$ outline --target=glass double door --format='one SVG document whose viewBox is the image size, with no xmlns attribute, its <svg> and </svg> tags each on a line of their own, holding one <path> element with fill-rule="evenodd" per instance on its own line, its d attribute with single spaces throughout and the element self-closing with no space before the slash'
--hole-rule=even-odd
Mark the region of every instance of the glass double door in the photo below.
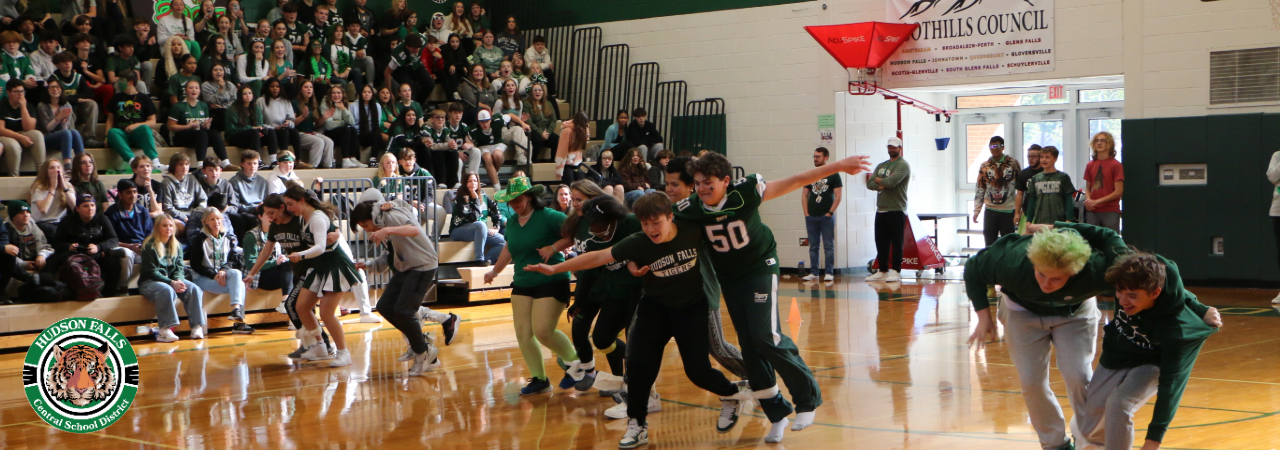
<svg viewBox="0 0 1280 450">
<path fill-rule="evenodd" d="M 1005 154 L 1015 157 L 1024 167 L 1027 162 L 1027 149 L 1034 144 L 1043 147 L 1053 146 L 1060 153 L 1054 167 L 1071 175 L 1075 178 L 1082 175 L 1085 166 L 1090 158 L 1089 143 L 1093 135 L 1101 131 L 1111 132 L 1115 136 L 1119 160 L 1123 143 L 1120 128 L 1121 117 L 1109 110 L 1080 110 L 1073 112 L 1025 112 L 986 114 L 961 119 L 965 137 L 965 178 L 968 184 L 975 183 L 979 166 L 991 156 L 990 137 L 999 136 L 1005 140 Z"/>
</svg>

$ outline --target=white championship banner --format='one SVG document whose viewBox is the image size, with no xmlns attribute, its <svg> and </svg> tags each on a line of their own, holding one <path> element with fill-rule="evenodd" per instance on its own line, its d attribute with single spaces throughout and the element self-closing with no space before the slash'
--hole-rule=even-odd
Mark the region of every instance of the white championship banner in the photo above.
<svg viewBox="0 0 1280 450">
<path fill-rule="evenodd" d="M 1054 0 L 887 0 L 887 23 L 917 23 L 921 26 L 914 32 L 911 39 L 882 67 L 884 79 L 904 81 L 970 77 L 1051 71 L 1055 68 L 1054 41 Z"/>
</svg>

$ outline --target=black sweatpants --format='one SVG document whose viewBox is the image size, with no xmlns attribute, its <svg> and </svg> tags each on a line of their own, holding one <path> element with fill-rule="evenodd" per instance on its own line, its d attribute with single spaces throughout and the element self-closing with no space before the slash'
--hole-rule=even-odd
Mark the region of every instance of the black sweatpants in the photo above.
<svg viewBox="0 0 1280 450">
<path fill-rule="evenodd" d="M 429 347 L 422 332 L 421 324 L 416 317 L 417 312 L 435 282 L 435 269 L 426 271 L 397 272 L 393 273 L 376 305 L 383 317 L 400 331 L 406 337 L 414 353 L 424 353 Z"/>
<path fill-rule="evenodd" d="M 430 157 L 431 173 L 444 188 L 452 188 L 460 182 L 458 173 L 460 162 L 459 151 L 453 150 L 431 150 Z"/>
<path fill-rule="evenodd" d="M 267 147 L 270 154 L 275 154 L 276 149 L 285 149 L 292 148 L 295 154 L 298 154 L 300 149 L 300 134 L 296 128 L 288 127 L 282 127 L 280 128 L 270 129 L 267 133 L 275 135 L 276 148 Z"/>
<path fill-rule="evenodd" d="M 172 143 L 174 146 L 192 148 L 195 150 L 196 157 L 195 161 L 204 161 L 209 147 L 213 147 L 215 153 L 220 161 L 228 159 L 225 145 L 221 133 L 213 131 L 200 129 L 187 129 L 173 133 Z"/>
<path fill-rule="evenodd" d="M 268 269 L 264 269 L 259 272 L 257 289 L 269 291 L 278 289 L 284 292 L 292 292 L 294 284 L 293 273 L 288 263 Z"/>
<path fill-rule="evenodd" d="M 242 149 L 251 149 L 261 154 L 264 143 L 268 149 L 267 154 L 276 154 L 279 149 L 277 139 L 278 133 L 274 131 L 261 132 L 256 129 L 245 129 L 229 137 L 226 142 Z"/>
<path fill-rule="evenodd" d="M 537 159 L 537 155 L 541 154 L 543 148 L 549 148 L 553 159 L 559 143 L 559 135 L 550 132 L 547 138 L 543 138 L 541 133 L 529 133 L 530 143 L 529 158 L 531 162 Z"/>
<path fill-rule="evenodd" d="M 1016 232 L 1016 225 L 1013 221 L 1013 212 L 1003 212 L 986 209 L 984 216 L 983 233 L 986 246 L 992 245 L 999 237 Z"/>
<path fill-rule="evenodd" d="M 624 299 L 604 295 L 583 299 L 575 294 L 574 313 L 571 334 L 572 341 L 582 363 L 588 363 L 594 360 L 593 353 L 594 349 L 604 350 L 614 346 L 614 351 L 609 353 L 606 358 L 610 363 L 610 370 L 613 375 L 624 376 L 625 366 L 615 366 L 615 362 L 622 361 L 626 350 L 625 345 L 617 345 L 619 335 L 629 324 L 641 297 L 643 291 L 638 289 Z"/>
<path fill-rule="evenodd" d="M 425 68 L 419 67 L 412 68 L 404 66 L 400 66 L 392 72 L 392 76 L 397 84 L 408 84 L 412 87 L 413 99 L 423 105 L 427 104 L 427 100 L 434 89 L 436 82 Z"/>
<path fill-rule="evenodd" d="M 713 367 L 707 357 L 709 350 L 707 331 L 709 325 L 707 305 L 701 301 L 682 309 L 674 309 L 650 298 L 643 300 L 637 309 L 634 325 L 629 333 L 627 360 L 628 391 L 627 400 L 628 417 L 638 420 L 641 425 L 646 424 L 648 397 L 660 370 L 665 346 L 673 337 L 680 353 L 686 375 L 696 386 L 723 397 L 731 396 L 737 393 L 737 387 L 725 377 L 723 373 Z"/>
<path fill-rule="evenodd" d="M 901 211 L 888 211 L 886 212 L 877 212 L 875 216 L 875 224 L 874 236 L 877 252 L 878 270 L 882 272 L 889 270 L 890 262 L 893 270 L 901 272 L 904 240 L 905 214 Z"/>
<path fill-rule="evenodd" d="M 342 126 L 331 130 L 327 130 L 322 134 L 334 141 L 334 158 L 356 158 L 358 161 L 360 154 L 360 150 L 357 133 L 355 128 L 350 126 Z"/>
</svg>

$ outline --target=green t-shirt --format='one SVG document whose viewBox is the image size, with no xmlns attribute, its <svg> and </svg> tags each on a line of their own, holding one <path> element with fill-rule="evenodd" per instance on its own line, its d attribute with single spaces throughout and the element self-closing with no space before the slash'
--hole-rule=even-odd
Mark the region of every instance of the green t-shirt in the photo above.
<svg viewBox="0 0 1280 450">
<path fill-rule="evenodd" d="M 1075 189 L 1068 174 L 1060 171 L 1052 173 L 1040 173 L 1031 178 L 1025 195 L 1028 208 L 1028 220 L 1035 224 L 1052 224 L 1056 222 L 1074 221 L 1074 201 L 1073 196 Z"/>
<path fill-rule="evenodd" d="M 591 294 L 603 294 L 611 298 L 624 298 L 633 292 L 641 288 L 642 280 L 630 274 L 626 260 L 618 260 L 602 267 L 592 270 L 591 276 L 595 276 L 597 281 L 593 285 Z M 580 254 L 605 249 L 621 242 L 628 237 L 641 231 L 641 225 L 634 215 L 630 215 L 616 224 L 616 229 L 609 240 L 604 241 L 592 235 L 590 231 L 590 225 L 584 217 L 579 220 L 574 239 L 574 251 Z"/>
<path fill-rule="evenodd" d="M 418 102 L 411 100 L 407 106 L 401 101 L 398 100 L 392 103 L 391 118 L 393 123 L 395 119 L 399 117 L 404 110 L 412 110 L 414 111 L 419 122 L 425 122 L 426 120 L 422 106 Z"/>
<path fill-rule="evenodd" d="M 531 264 L 541 264 L 543 260 L 537 249 L 551 245 L 560 239 L 560 229 L 565 219 L 565 215 L 550 208 L 543 208 L 533 212 L 524 225 L 520 224 L 519 217 L 514 215 L 508 217 L 505 235 L 507 242 L 507 250 L 511 255 L 514 274 L 512 286 L 525 287 L 533 287 L 556 281 L 569 279 L 569 273 L 561 273 L 550 276 L 535 272 L 525 271 L 524 267 Z M 552 265 L 563 262 L 564 258 L 562 252 L 556 252 L 546 263 Z"/>
<path fill-rule="evenodd" d="M 718 294 L 714 299 L 709 293 L 715 289 L 716 275 L 703 252 L 705 248 L 700 235 L 700 226 L 694 223 L 678 220 L 672 224 L 677 227 L 676 236 L 670 241 L 659 244 L 654 243 L 649 236 L 643 233 L 633 233 L 612 247 L 611 254 L 625 272 L 625 261 L 630 261 L 641 267 L 647 267 L 651 270 L 642 277 L 645 301 L 656 301 L 673 309 L 684 309 L 703 303 L 718 302 Z"/>
<path fill-rule="evenodd" d="M 823 216 L 830 212 L 832 208 L 835 194 L 833 189 L 842 187 L 841 176 L 837 173 L 822 179 L 808 186 L 808 190 L 807 207 L 809 216 Z"/>
<path fill-rule="evenodd" d="M 136 55 L 132 55 L 128 58 L 122 58 L 117 54 L 113 54 L 107 58 L 104 71 L 109 72 L 114 72 L 116 77 L 124 77 L 130 72 L 140 70 L 141 65 Z"/>
<path fill-rule="evenodd" d="M 180 72 L 171 76 L 168 81 L 168 94 L 176 96 L 180 104 L 185 97 L 185 85 L 191 81 L 201 82 L 201 80 L 197 74 L 193 74 L 189 76 L 184 75 Z"/>
<path fill-rule="evenodd" d="M 711 260 L 720 276 L 722 283 L 747 277 L 768 274 L 779 274 L 776 242 L 771 230 L 761 221 L 758 209 L 763 201 L 762 197 L 766 185 L 760 174 L 753 174 L 735 181 L 727 189 L 722 204 L 715 207 L 704 205 L 699 197 L 695 194 L 675 204 L 675 215 L 677 219 L 690 221 L 702 225 L 711 251 Z"/>
<path fill-rule="evenodd" d="M 413 69 L 423 68 L 421 58 L 419 54 L 409 51 L 403 43 L 392 50 L 392 56 L 387 68 L 394 71 L 402 67 L 406 67 L 412 70 Z"/>
<path fill-rule="evenodd" d="M 469 135 L 474 145 L 478 147 L 493 145 L 497 144 L 501 142 L 501 134 L 491 128 L 488 131 L 478 127 L 469 131 Z"/>
<path fill-rule="evenodd" d="M 186 125 L 193 120 L 211 120 L 208 105 L 202 101 L 197 100 L 196 104 L 193 106 L 184 101 L 182 101 L 172 106 L 169 111 L 169 118 L 174 119 L 178 125 Z"/>
</svg>

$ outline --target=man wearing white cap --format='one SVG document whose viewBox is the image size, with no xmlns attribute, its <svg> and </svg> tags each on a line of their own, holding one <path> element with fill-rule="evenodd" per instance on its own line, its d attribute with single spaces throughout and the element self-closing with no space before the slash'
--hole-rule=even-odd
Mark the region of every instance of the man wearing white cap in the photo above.
<svg viewBox="0 0 1280 450">
<path fill-rule="evenodd" d="M 472 158 L 468 160 L 467 172 L 478 173 L 479 164 L 482 160 L 488 173 L 492 186 L 496 189 L 500 189 L 498 170 L 504 162 L 504 155 L 507 147 L 504 143 L 500 132 L 495 132 L 492 127 L 490 111 L 481 109 L 477 115 L 477 127 L 469 131 L 470 138 L 481 154 L 481 158 Z M 499 126 L 505 126 L 505 123 L 500 123 Z"/>
<path fill-rule="evenodd" d="M 910 177 L 910 168 L 908 163 L 902 159 L 902 140 L 895 137 L 889 139 L 887 145 L 889 160 L 879 164 L 868 178 L 866 185 L 868 189 L 878 191 L 875 221 L 875 243 L 877 251 L 878 272 L 866 278 L 867 281 L 882 281 L 891 282 L 900 281 L 900 276 L 903 254 L 904 229 L 906 220 L 907 193 Z"/>
</svg>

